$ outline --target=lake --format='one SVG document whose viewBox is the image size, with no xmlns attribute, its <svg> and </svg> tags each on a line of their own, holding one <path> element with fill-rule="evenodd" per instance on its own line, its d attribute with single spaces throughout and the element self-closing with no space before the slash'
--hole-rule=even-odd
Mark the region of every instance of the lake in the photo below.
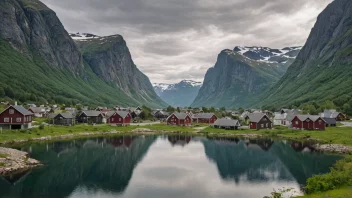
<svg viewBox="0 0 352 198">
<path fill-rule="evenodd" d="M 125 198 L 165 198 L 180 198 L 184 197 L 201 198 L 221 197 L 226 198 L 261 198 L 269 194 L 275 189 L 284 188 L 295 188 L 299 194 L 307 178 L 315 174 L 326 173 L 341 156 L 313 152 L 309 144 L 286 141 L 262 140 L 210 139 L 204 137 L 176 136 L 129 136 L 83 139 L 71 141 L 61 141 L 50 143 L 35 143 L 14 147 L 30 153 L 31 157 L 41 161 L 46 165 L 18 175 L 0 179 L 0 197 L 5 198 L 108 198 L 112 197 Z"/>
</svg>

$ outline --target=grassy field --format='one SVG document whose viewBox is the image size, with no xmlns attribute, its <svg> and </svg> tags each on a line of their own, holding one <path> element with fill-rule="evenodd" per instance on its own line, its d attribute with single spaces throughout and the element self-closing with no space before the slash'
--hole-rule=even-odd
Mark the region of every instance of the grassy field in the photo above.
<svg viewBox="0 0 352 198">
<path fill-rule="evenodd" d="M 127 126 L 123 127 L 107 125 L 108 124 L 102 125 L 88 125 L 81 124 L 73 126 L 45 126 L 44 129 L 34 128 L 30 130 L 3 130 L 0 134 L 0 142 L 3 142 L 15 140 L 22 140 L 42 137 L 47 136 L 56 136 L 72 134 L 76 134 L 84 132 L 108 132 L 114 130 L 119 131 L 117 132 L 127 133 L 131 132 L 136 129 L 140 128 L 153 130 L 157 131 L 176 132 L 182 132 L 187 133 L 196 131 L 192 127 L 170 126 L 163 124 L 158 124 L 146 126 Z"/>
<path fill-rule="evenodd" d="M 290 139 L 294 139 L 301 140 L 309 138 L 318 140 L 324 143 L 342 144 L 352 146 L 352 128 L 348 127 L 329 127 L 324 131 L 309 131 L 295 130 L 289 129 L 282 127 L 276 127 L 270 130 L 261 130 L 241 129 L 236 131 L 232 130 L 217 129 L 209 127 L 201 131 L 203 133 L 214 134 L 218 133 L 227 134 L 233 134 L 237 135 L 244 134 L 255 134 L 279 137 Z"/>
<path fill-rule="evenodd" d="M 297 197 L 298 198 L 348 198 L 352 197 L 352 187 L 344 187 L 346 188 L 336 189 L 338 190 L 333 190 L 321 193 L 314 194 L 308 195 Z"/>
</svg>

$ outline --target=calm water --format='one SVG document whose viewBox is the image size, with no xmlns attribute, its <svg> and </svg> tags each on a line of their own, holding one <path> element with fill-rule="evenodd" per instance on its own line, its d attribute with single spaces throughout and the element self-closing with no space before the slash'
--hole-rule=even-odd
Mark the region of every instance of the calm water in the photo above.
<svg viewBox="0 0 352 198">
<path fill-rule="evenodd" d="M 98 138 L 79 140 L 68 142 L 58 142 L 46 144 L 33 144 L 16 148 L 30 152 L 32 157 L 46 163 L 44 167 L 35 169 L 25 174 L 0 179 L 0 197 L 7 198 L 88 198 L 93 197 L 106 198 L 115 197 L 132 198 L 136 197 L 149 198 L 180 198 L 184 197 L 201 198 L 226 197 L 251 198 L 261 198 L 276 189 L 284 187 L 293 187 L 298 189 L 305 184 L 306 179 L 314 174 L 323 173 L 329 171 L 329 167 L 341 157 L 310 152 L 309 145 L 296 144 L 291 142 L 281 141 L 276 142 L 269 140 L 245 141 L 233 140 L 212 140 L 201 137 L 167 136 L 154 137 L 150 136 L 126 136 L 114 138 Z"/>
</svg>

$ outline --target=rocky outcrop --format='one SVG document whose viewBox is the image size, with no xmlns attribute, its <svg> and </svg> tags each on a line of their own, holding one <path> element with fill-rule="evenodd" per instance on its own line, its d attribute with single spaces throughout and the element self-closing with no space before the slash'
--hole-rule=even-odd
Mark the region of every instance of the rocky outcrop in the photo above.
<svg viewBox="0 0 352 198">
<path fill-rule="evenodd" d="M 153 85 L 155 92 L 159 95 L 161 99 L 170 105 L 176 107 L 186 107 L 190 106 L 196 97 L 203 83 L 190 80 L 182 80 L 181 82 L 174 84 L 154 83 Z"/>
<path fill-rule="evenodd" d="M 285 72 L 287 68 L 294 59 L 293 52 L 299 50 L 299 47 L 282 50 L 258 47 L 235 47 L 234 50 L 223 50 L 218 56 L 217 62 L 214 67 L 208 70 L 205 76 L 203 85 L 199 92 L 199 93 L 192 105 L 196 107 L 205 106 L 224 107 L 246 107 L 250 103 L 252 99 L 256 98 L 259 93 L 261 93 L 278 81 Z"/>
<path fill-rule="evenodd" d="M 316 151 L 327 152 L 343 154 L 348 154 L 352 152 L 352 148 L 351 146 L 347 146 L 339 144 L 317 144 L 313 146 Z"/>
<path fill-rule="evenodd" d="M 263 100 L 261 104 L 275 104 L 283 106 L 288 106 L 293 105 L 298 106 L 303 103 L 312 102 L 322 102 L 326 100 L 339 100 L 340 96 L 344 102 L 344 98 L 352 97 L 350 86 L 352 82 L 352 14 L 352 1 L 348 0 L 335 0 L 319 15 L 317 21 L 312 30 L 306 43 L 300 52 L 295 61 L 288 69 L 286 73 L 277 84 L 262 97 Z"/>
<path fill-rule="evenodd" d="M 4 176 L 9 175 L 13 173 L 16 173 L 30 169 L 42 165 L 39 161 L 32 159 L 28 157 L 28 153 L 20 151 L 13 149 L 0 147 L 0 176 Z"/>
<path fill-rule="evenodd" d="M 0 2 L 0 29 L 0 38 L 8 40 L 12 45 L 13 47 L 26 54 L 32 59 L 39 55 L 47 64 L 57 68 L 68 69 L 73 75 L 82 74 L 83 68 L 80 51 L 70 37 L 57 17 L 55 13 L 38 0 L 4 0 Z"/>
</svg>

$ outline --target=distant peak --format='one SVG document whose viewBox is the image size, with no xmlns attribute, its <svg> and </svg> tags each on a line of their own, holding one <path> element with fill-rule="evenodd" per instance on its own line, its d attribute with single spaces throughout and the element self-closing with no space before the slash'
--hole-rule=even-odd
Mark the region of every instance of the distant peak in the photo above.
<svg viewBox="0 0 352 198">
<path fill-rule="evenodd" d="M 77 32 L 79 33 L 69 33 L 69 35 L 70 35 L 72 39 L 77 40 L 83 40 L 90 39 L 99 38 L 101 37 L 90 33 L 81 33 Z"/>
</svg>

